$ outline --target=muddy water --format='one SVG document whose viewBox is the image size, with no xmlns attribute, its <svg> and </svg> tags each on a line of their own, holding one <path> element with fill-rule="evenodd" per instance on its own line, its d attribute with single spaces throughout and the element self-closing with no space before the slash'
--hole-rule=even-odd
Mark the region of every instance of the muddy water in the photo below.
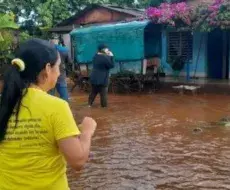
<svg viewBox="0 0 230 190">
<path fill-rule="evenodd" d="M 83 115 L 93 116 L 98 121 L 98 128 L 92 143 L 92 154 L 91 159 L 82 172 L 78 173 L 69 169 L 68 173 L 70 185 L 72 190 L 84 189 L 121 190 L 150 190 L 154 189 L 161 190 L 194 190 L 198 189 L 205 190 L 220 190 L 230 189 L 230 128 L 219 126 L 212 126 L 208 123 L 216 121 L 225 116 L 230 115 L 230 97 L 210 95 L 194 96 L 171 94 L 154 94 L 156 95 L 133 96 L 110 96 L 110 107 L 107 109 L 102 109 L 97 106 L 92 109 L 85 107 L 87 97 L 83 95 L 74 96 L 71 103 L 76 119 L 80 120 Z M 195 134 L 192 130 L 198 127 L 203 130 Z"/>
</svg>

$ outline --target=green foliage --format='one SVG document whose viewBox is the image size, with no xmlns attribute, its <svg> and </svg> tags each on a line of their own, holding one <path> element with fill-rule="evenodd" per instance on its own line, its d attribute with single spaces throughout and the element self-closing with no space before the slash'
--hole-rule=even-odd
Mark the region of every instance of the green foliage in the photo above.
<svg viewBox="0 0 230 190">
<path fill-rule="evenodd" d="M 18 25 L 14 22 L 14 14 L 10 12 L 11 13 L 3 14 L 5 13 L 0 13 L 0 60 L 1 64 L 7 63 L 10 58 L 11 60 L 12 54 L 11 50 L 14 44 L 14 35 L 12 29 L 18 29 Z"/>
<path fill-rule="evenodd" d="M 79 1 L 71 0 L 19 0 L 21 1 L 15 0 L 2 0 L 3 2 L 0 6 L 0 12 L 5 12 L 10 11 L 14 12 L 14 13 L 16 17 L 16 21 L 22 21 L 22 24 L 30 22 L 31 22 L 35 23 L 30 27 L 34 27 L 34 25 L 37 25 L 41 27 L 51 27 L 65 19 L 69 17 L 73 14 L 85 7 L 87 5 L 91 3 L 96 3 L 100 2 L 103 3 L 103 1 L 95 0 L 77 0 Z M 18 19 L 20 18 L 25 18 L 22 20 Z"/>
<path fill-rule="evenodd" d="M 163 0 L 151 0 L 149 4 L 149 6 L 159 6 L 162 2 L 163 4 Z"/>
<path fill-rule="evenodd" d="M 37 20 L 40 26 L 52 27 L 54 25 L 71 16 L 71 10 L 67 1 L 68 0 L 47 0 L 47 1 L 37 6 L 35 10 L 38 15 Z"/>
<path fill-rule="evenodd" d="M 12 48 L 14 44 L 14 38 L 13 31 L 8 30 L 4 29 L 6 30 L 1 30 L 1 33 L 4 40 L 0 41 L 0 69 L 4 64 L 8 63 L 8 62 L 12 57 Z M 1 73 L 1 69 L 0 71 Z"/>
<path fill-rule="evenodd" d="M 164 0 L 141 0 L 143 1 L 139 1 L 139 6 L 142 8 L 147 8 L 151 6 L 152 7 L 156 7 L 160 5 L 160 4 L 164 2 Z"/>
<path fill-rule="evenodd" d="M 134 5 L 135 1 L 133 0 L 110 0 L 109 3 L 114 4 L 116 4 L 120 6 L 125 6 L 132 7 L 136 5 Z"/>
<path fill-rule="evenodd" d="M 0 52 L 4 52 L 10 49 L 11 48 L 14 41 L 14 36 L 12 31 L 8 30 L 2 30 L 1 33 L 4 40 L 2 41 L 0 41 Z"/>
<path fill-rule="evenodd" d="M 20 32 L 19 34 L 18 41 L 19 39 L 19 43 L 21 43 L 33 37 L 29 35 L 28 32 Z"/>
<path fill-rule="evenodd" d="M 15 14 L 11 13 L 6 14 L 0 13 L 0 30 L 3 29 L 18 29 L 18 25 L 14 22 L 14 15 Z"/>
<path fill-rule="evenodd" d="M 18 25 L 14 22 L 14 14 L 10 13 L 5 14 L 1 13 L 0 14 L 0 41 L 4 41 L 4 38 L 2 34 L 2 30 L 9 29 L 18 29 Z"/>
<path fill-rule="evenodd" d="M 33 22 L 34 24 L 30 24 L 31 27 L 34 28 L 34 25 L 41 27 L 51 27 L 86 7 L 88 5 L 93 3 L 104 4 L 112 4 L 122 6 L 127 6 L 132 7 L 136 6 L 135 4 L 136 0 L 19 0 L 2 0 L 3 3 L 0 6 L 0 12 L 4 12 L 11 11 L 15 14 L 16 21 L 20 21 L 22 25 L 27 25 L 28 27 L 28 22 Z M 144 4 L 142 1 L 139 1 L 139 6 L 144 7 L 144 5 L 149 5 L 149 0 L 144 0 Z M 158 0 L 152 0 L 155 1 L 160 1 Z M 24 18 L 23 20 L 19 18 Z"/>
</svg>

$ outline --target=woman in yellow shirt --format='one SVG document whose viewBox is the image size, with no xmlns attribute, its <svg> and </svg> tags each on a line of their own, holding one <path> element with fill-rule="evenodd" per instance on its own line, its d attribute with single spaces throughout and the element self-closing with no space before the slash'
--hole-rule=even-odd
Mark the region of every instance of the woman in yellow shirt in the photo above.
<svg viewBox="0 0 230 190">
<path fill-rule="evenodd" d="M 0 190 L 69 190 L 66 174 L 66 162 L 75 169 L 79 170 L 88 159 L 91 142 L 91 138 L 94 133 L 96 126 L 96 122 L 91 118 L 85 117 L 82 123 L 81 133 L 77 127 L 70 109 L 68 103 L 58 98 L 49 95 L 47 92 L 55 86 L 57 79 L 59 75 L 60 57 L 55 47 L 46 41 L 38 39 L 31 39 L 20 46 L 16 54 L 16 59 L 12 60 L 12 64 L 4 76 L 4 85 L 1 98 L 0 109 Z"/>
</svg>

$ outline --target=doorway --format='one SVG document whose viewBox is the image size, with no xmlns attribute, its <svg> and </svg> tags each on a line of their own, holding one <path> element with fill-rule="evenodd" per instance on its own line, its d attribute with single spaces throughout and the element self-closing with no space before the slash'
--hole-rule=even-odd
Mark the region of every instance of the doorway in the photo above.
<svg viewBox="0 0 230 190">
<path fill-rule="evenodd" d="M 208 78 L 215 79 L 228 79 L 229 77 L 229 34 L 226 32 L 219 29 L 216 29 L 208 34 L 208 41 L 207 45 L 208 45 L 207 49 L 208 73 Z"/>
</svg>

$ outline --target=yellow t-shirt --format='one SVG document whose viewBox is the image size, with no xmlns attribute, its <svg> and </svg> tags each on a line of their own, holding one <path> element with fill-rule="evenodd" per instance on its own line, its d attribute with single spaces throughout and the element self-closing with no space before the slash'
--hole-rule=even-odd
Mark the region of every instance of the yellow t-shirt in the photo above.
<svg viewBox="0 0 230 190">
<path fill-rule="evenodd" d="M 0 143 L 0 190 L 69 190 L 66 174 L 66 163 L 57 146 L 57 141 L 63 138 L 79 135 L 80 131 L 77 127 L 68 104 L 64 101 L 55 97 L 48 95 L 47 93 L 37 89 L 29 88 L 27 94 L 23 99 L 21 108 L 19 113 L 19 117 L 17 126 L 15 129 L 15 116 L 13 115 L 10 119 L 7 130 L 7 134 L 4 141 Z"/>
</svg>

